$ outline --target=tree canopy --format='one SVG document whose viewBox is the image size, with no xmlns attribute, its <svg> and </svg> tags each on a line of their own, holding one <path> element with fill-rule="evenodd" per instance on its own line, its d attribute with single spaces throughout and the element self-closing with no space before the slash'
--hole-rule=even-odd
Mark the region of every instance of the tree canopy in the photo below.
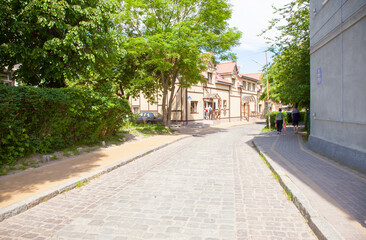
<svg viewBox="0 0 366 240">
<path fill-rule="evenodd" d="M 91 89 L 117 93 L 120 97 L 127 98 L 138 95 L 140 91 L 152 101 L 160 94 L 163 106 L 164 123 L 169 124 L 173 99 L 177 87 L 186 88 L 205 79 L 202 75 L 207 66 L 207 59 L 214 55 L 221 60 L 235 59 L 235 55 L 229 50 L 239 44 L 241 33 L 235 28 L 229 28 L 228 21 L 231 17 L 231 6 L 227 0 L 89 0 L 3 0 L 0 9 L 2 13 L 0 17 L 0 68 L 10 68 L 19 63 L 20 67 L 15 73 L 16 79 L 27 85 L 48 87 L 87 86 Z"/>
<path fill-rule="evenodd" d="M 274 7 L 276 13 L 280 14 L 280 18 L 276 18 L 271 21 L 269 27 L 263 31 L 262 35 L 274 28 L 278 30 L 280 34 L 274 38 L 266 38 L 271 43 L 271 47 L 267 49 L 275 54 L 272 63 L 268 66 L 270 99 L 287 104 L 297 105 L 300 107 L 310 107 L 310 54 L 308 49 L 310 45 L 309 34 L 309 5 L 307 0 L 296 0 L 280 8 Z M 263 77 L 263 82 L 266 86 L 267 77 Z"/>
<path fill-rule="evenodd" d="M 64 87 L 67 80 L 71 81 L 82 78 L 89 78 L 106 75 L 115 61 L 117 52 L 116 35 L 114 29 L 113 18 L 117 8 L 113 1 L 105 0 L 32 0 L 28 1 L 22 0 L 2 0 L 0 8 L 0 68 L 8 67 L 10 68 L 16 64 L 21 64 L 19 70 L 16 71 L 17 79 L 29 85 L 53 87 Z"/>
<path fill-rule="evenodd" d="M 210 58 L 210 54 L 202 54 L 202 52 L 212 52 L 224 60 L 233 56 L 230 52 L 231 48 L 239 43 L 241 34 L 238 30 L 229 27 L 227 21 L 231 16 L 231 7 L 226 0 L 186 0 L 182 1 L 174 0 L 125 0 L 121 4 L 120 26 L 127 35 L 132 46 L 136 42 L 145 45 L 145 50 L 141 52 L 144 56 L 145 68 L 148 67 L 148 71 L 144 71 L 150 76 L 149 82 L 152 82 L 162 93 L 164 123 L 169 125 L 171 113 L 171 108 L 177 84 L 184 88 L 203 80 L 201 73 L 206 67 L 204 59 Z"/>
</svg>

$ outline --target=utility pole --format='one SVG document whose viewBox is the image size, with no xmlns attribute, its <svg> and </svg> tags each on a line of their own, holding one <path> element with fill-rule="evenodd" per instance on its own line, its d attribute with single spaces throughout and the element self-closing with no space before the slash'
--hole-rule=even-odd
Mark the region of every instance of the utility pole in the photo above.
<svg viewBox="0 0 366 240">
<path fill-rule="evenodd" d="M 270 106 L 269 95 L 269 80 L 268 67 L 267 52 L 265 52 L 266 61 L 266 65 L 267 81 L 267 105 L 268 121 L 268 126 L 269 130 L 271 129 L 270 116 L 270 108 L 269 104 Z M 263 68 L 263 65 L 252 59 L 250 59 L 259 65 Z"/>
<path fill-rule="evenodd" d="M 269 81 L 268 68 L 267 53 L 268 52 L 265 52 L 266 60 L 266 64 L 267 80 L 267 105 L 268 121 L 268 127 L 270 131 L 271 129 L 270 114 L 270 109 L 269 94 Z"/>
</svg>

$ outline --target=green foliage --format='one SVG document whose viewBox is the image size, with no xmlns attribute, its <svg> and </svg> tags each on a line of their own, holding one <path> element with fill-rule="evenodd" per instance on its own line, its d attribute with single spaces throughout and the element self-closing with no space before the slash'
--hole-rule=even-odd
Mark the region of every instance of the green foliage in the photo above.
<svg viewBox="0 0 366 240">
<path fill-rule="evenodd" d="M 282 112 L 284 116 L 285 122 L 286 120 L 286 125 L 292 124 L 292 116 L 291 112 L 287 112 L 283 111 Z M 275 126 L 276 118 L 276 114 L 279 112 L 277 111 L 273 112 L 270 113 L 271 128 L 273 128 Z M 300 117 L 299 122 L 304 122 L 306 118 L 306 112 L 304 111 L 300 111 Z M 268 129 L 268 113 L 266 113 L 266 125 Z"/>
<path fill-rule="evenodd" d="M 90 79 L 101 78 L 108 75 L 116 58 L 118 44 L 113 19 L 116 9 L 115 1 L 101 0 L 32 0 L 28 1 L 22 0 L 2 0 L 0 6 L 0 70 L 7 66 L 11 69 L 14 64 L 21 64 L 15 75 L 18 81 L 23 81 L 26 85 L 56 87 L 64 87 L 67 81 L 74 81 L 79 78 Z"/>
<path fill-rule="evenodd" d="M 125 0 L 121 5 L 120 18 L 116 20 L 121 22 L 122 29 L 129 37 L 128 42 L 129 46 L 137 46 L 143 50 L 138 57 L 133 51 L 129 51 L 124 61 L 132 61 L 136 68 L 130 75 L 139 81 L 148 83 L 149 88 L 144 90 L 144 94 L 150 96 L 158 90 L 162 92 L 163 115 L 165 124 L 170 124 L 170 115 L 176 84 L 179 80 L 181 87 L 185 88 L 204 80 L 200 73 L 208 66 L 206 60 L 212 57 L 207 54 L 201 55 L 202 52 L 212 52 L 224 60 L 232 55 L 229 50 L 238 44 L 241 34 L 237 29 L 230 28 L 227 21 L 231 16 L 230 4 L 225 0 L 187 0 L 183 1 L 165 0 L 152 1 L 148 0 Z M 133 85 L 140 87 L 145 84 Z M 131 55 L 136 57 L 130 60 Z"/>
<path fill-rule="evenodd" d="M 63 89 L 47 89 L 28 87 L 12 87 L 1 85 L 0 90 L 0 164 L 12 164 L 19 158 L 31 153 L 47 153 L 80 143 L 93 143 L 109 137 L 115 135 L 122 125 L 125 117 L 131 112 L 127 101 L 122 100 L 111 95 L 102 95 L 86 89 L 75 89 L 71 88 Z"/>
<path fill-rule="evenodd" d="M 310 107 L 310 54 L 308 49 L 310 45 L 309 30 L 309 6 L 308 1 L 302 0 L 296 0 L 279 9 L 274 7 L 276 13 L 280 14 L 280 18 L 271 20 L 269 28 L 263 32 L 262 35 L 273 28 L 276 28 L 281 34 L 273 39 L 265 38 L 272 44 L 269 50 L 275 54 L 273 61 L 268 67 L 269 77 L 269 84 L 270 98 L 275 101 L 298 106 L 308 108 Z M 267 76 L 263 76 L 263 85 L 266 85 L 267 80 Z M 283 20 L 286 23 L 283 25 Z"/>
<path fill-rule="evenodd" d="M 129 122 L 125 122 L 122 128 L 123 131 L 128 133 L 129 132 L 136 133 L 140 133 L 144 135 L 164 134 L 173 132 L 175 131 L 167 127 L 160 123 L 154 124 L 137 124 L 132 121 L 127 121 Z"/>
</svg>

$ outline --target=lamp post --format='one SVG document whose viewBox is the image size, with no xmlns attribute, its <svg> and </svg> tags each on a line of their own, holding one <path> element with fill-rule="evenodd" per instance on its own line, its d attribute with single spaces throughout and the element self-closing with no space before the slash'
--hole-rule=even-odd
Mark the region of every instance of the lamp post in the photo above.
<svg viewBox="0 0 366 240">
<path fill-rule="evenodd" d="M 267 105 L 268 121 L 268 127 L 270 131 L 271 129 L 270 114 L 270 108 L 269 93 L 269 81 L 268 68 L 267 53 L 268 52 L 265 52 L 266 60 L 266 64 L 267 80 Z"/>
<path fill-rule="evenodd" d="M 270 106 L 269 95 L 269 80 L 268 69 L 267 52 L 265 52 L 266 61 L 266 65 L 267 81 L 267 105 L 268 121 L 268 126 L 269 130 L 271 129 L 270 114 L 270 108 L 269 104 Z M 253 61 L 262 67 L 263 67 L 263 65 L 252 59 L 251 60 Z"/>
</svg>

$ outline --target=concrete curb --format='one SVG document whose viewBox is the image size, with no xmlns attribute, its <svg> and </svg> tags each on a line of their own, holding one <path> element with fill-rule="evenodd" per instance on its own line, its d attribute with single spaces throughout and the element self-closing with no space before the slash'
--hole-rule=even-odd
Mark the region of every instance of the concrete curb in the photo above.
<svg viewBox="0 0 366 240">
<path fill-rule="evenodd" d="M 170 142 L 159 145 L 148 150 L 140 153 L 129 158 L 113 164 L 109 166 L 85 175 L 85 176 L 74 179 L 66 183 L 41 193 L 28 198 L 24 200 L 4 208 L 0 209 L 0 222 L 6 219 L 21 213 L 35 206 L 56 196 L 64 192 L 75 188 L 78 184 L 86 182 L 95 178 L 99 176 L 110 172 L 116 169 L 133 161 L 149 154 L 165 147 L 172 144 L 192 136 L 183 136 L 177 139 Z"/>
<path fill-rule="evenodd" d="M 343 239 L 326 220 L 317 213 L 312 207 L 308 200 L 291 180 L 288 176 L 286 171 L 278 164 L 266 154 L 257 143 L 253 139 L 253 144 L 266 159 L 272 172 L 276 173 L 278 176 L 280 185 L 288 192 L 292 194 L 291 199 L 292 201 L 307 221 L 308 224 L 319 240 L 343 240 Z"/>
</svg>

